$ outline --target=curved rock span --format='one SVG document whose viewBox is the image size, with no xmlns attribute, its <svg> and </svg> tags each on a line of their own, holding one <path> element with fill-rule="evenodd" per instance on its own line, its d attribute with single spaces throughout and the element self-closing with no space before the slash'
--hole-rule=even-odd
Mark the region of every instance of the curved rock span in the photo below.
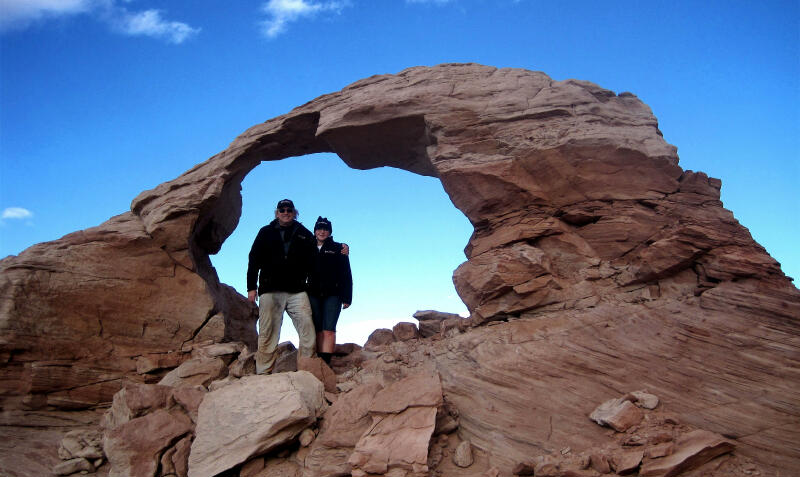
<svg viewBox="0 0 800 477">
<path fill-rule="evenodd" d="M 241 211 L 241 181 L 260 162 L 319 152 L 334 152 L 353 168 L 395 167 L 439 178 L 454 205 L 469 218 L 475 230 L 465 249 L 467 261 L 454 272 L 455 287 L 471 312 L 470 320 L 450 330 L 476 329 L 447 339 L 448 347 L 434 358 L 446 396 L 462 413 L 461 432 L 477 446 L 523 460 L 523 455 L 557 442 L 586 443 L 570 433 L 589 411 L 585 406 L 631 389 L 648 388 L 670 401 L 684 419 L 745 443 L 743 450 L 762 457 L 771 452 L 779 469 L 800 466 L 797 446 L 800 410 L 798 378 L 800 294 L 777 264 L 720 202 L 721 181 L 679 167 L 676 148 L 664 141 L 652 111 L 631 93 L 615 93 L 583 80 L 554 81 L 543 73 L 470 64 L 446 64 L 367 78 L 245 131 L 227 149 L 176 178 L 134 198 L 129 211 L 95 227 L 32 248 L 0 262 L 0 348 L 3 409 L 8 424 L 30 410 L 87 408 L 110 401 L 124 379 L 151 382 L 178 365 L 195 343 L 224 340 L 254 343 L 252 310 L 240 295 L 219 281 L 209 259 L 236 227 Z M 489 401 L 497 415 L 463 410 L 484 408 Z M 521 410 L 530 410 L 527 420 L 518 418 Z"/>
</svg>

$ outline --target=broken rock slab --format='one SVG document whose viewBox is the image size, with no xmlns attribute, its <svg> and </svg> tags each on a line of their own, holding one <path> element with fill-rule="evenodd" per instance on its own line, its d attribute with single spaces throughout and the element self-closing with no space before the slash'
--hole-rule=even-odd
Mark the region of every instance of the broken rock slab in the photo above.
<svg viewBox="0 0 800 477">
<path fill-rule="evenodd" d="M 173 388 L 154 384 L 128 383 L 113 396 L 112 405 L 105 413 L 101 425 L 106 429 L 113 429 L 133 419 L 144 415 L 154 410 L 166 407 Z"/>
<path fill-rule="evenodd" d="M 643 458 L 643 451 L 639 450 L 626 450 L 628 451 L 623 451 L 616 454 L 612 457 L 611 462 L 614 471 L 619 475 L 628 475 L 634 473 L 639 467 Z"/>
<path fill-rule="evenodd" d="M 95 459 L 103 458 L 102 445 L 103 436 L 101 431 L 93 429 L 81 429 L 68 432 L 64 437 L 57 453 L 62 460 L 68 460 L 76 458 Z"/>
<path fill-rule="evenodd" d="M 372 427 L 361 437 L 348 461 L 353 467 L 352 475 L 385 474 L 392 472 L 400 476 L 428 476 L 427 460 L 431 437 L 435 428 L 437 409 L 443 402 L 441 383 L 438 375 L 419 374 L 407 377 L 391 384 L 376 394 L 369 409 L 372 419 Z"/>
<path fill-rule="evenodd" d="M 643 464 L 639 473 L 640 477 L 672 477 L 696 468 L 716 457 L 734 450 L 735 446 L 732 442 L 717 434 L 704 430 L 695 430 L 679 438 L 671 455 L 661 458 L 649 460 Z"/>
<path fill-rule="evenodd" d="M 384 328 L 377 329 L 372 332 L 364 346 L 364 349 L 368 351 L 377 351 L 390 344 L 396 341 L 394 333 L 390 329 Z"/>
<path fill-rule="evenodd" d="M 172 386 L 172 387 L 201 385 L 206 387 L 212 382 L 227 376 L 228 370 L 227 363 L 221 357 L 214 357 L 200 356 L 200 357 L 189 359 L 163 377 L 159 384 L 165 386 Z"/>
<path fill-rule="evenodd" d="M 395 325 L 392 329 L 393 333 L 395 337 L 398 341 L 408 341 L 413 339 L 417 339 L 421 336 L 415 324 L 407 322 L 400 322 Z"/>
<path fill-rule="evenodd" d="M 373 423 L 369 411 L 373 398 L 383 387 L 377 383 L 367 383 L 356 387 L 346 393 L 341 394 L 326 412 L 317 438 L 312 442 L 309 454 L 305 461 L 305 477 L 328 477 L 342 475 L 349 475 L 352 469 L 348 459 L 361 436 L 367 432 Z"/>
<path fill-rule="evenodd" d="M 470 441 L 466 440 L 460 443 L 456 448 L 453 454 L 453 463 L 459 467 L 464 468 L 468 467 L 472 465 L 474 461 L 472 449 Z"/>
<path fill-rule="evenodd" d="M 322 382 L 325 390 L 325 392 L 334 393 L 334 394 L 338 393 L 336 378 L 336 376 L 332 369 L 319 357 L 309 357 L 297 356 L 297 370 L 309 372 Z"/>
<path fill-rule="evenodd" d="M 132 477 L 148 475 L 155 475 L 160 463 L 160 457 L 175 441 L 191 432 L 193 428 L 193 424 L 189 417 L 180 412 L 158 409 L 146 415 L 133 419 L 113 429 L 107 430 L 104 435 L 104 450 L 111 466 L 110 477 Z"/>
<path fill-rule="evenodd" d="M 211 477 L 245 462 L 295 438 L 306 428 L 313 424 L 326 408 L 323 384 L 308 371 L 262 376 L 246 376 L 239 380 L 207 394 L 199 408 L 195 439 L 192 444 L 189 460 L 189 477 Z"/>
<path fill-rule="evenodd" d="M 53 473 L 60 476 L 71 475 L 80 472 L 89 473 L 93 473 L 95 469 L 94 465 L 85 458 L 74 458 L 62 462 L 53 467 Z"/>
<path fill-rule="evenodd" d="M 603 426 L 607 426 L 612 428 L 619 432 L 623 432 L 637 424 L 643 419 L 644 415 L 640 409 L 629 400 L 624 397 L 606 401 L 596 408 L 590 415 L 590 419 Z"/>
<path fill-rule="evenodd" d="M 421 310 L 414 313 L 413 317 L 419 321 L 419 333 L 424 339 L 438 334 L 441 330 L 442 322 L 451 319 L 463 319 L 460 315 L 452 313 L 448 313 L 431 310 Z"/>
<path fill-rule="evenodd" d="M 648 393 L 645 391 L 635 391 L 629 394 L 633 399 L 634 404 L 642 408 L 650 410 L 654 409 L 658 406 L 659 402 L 659 398 L 655 395 Z"/>
</svg>

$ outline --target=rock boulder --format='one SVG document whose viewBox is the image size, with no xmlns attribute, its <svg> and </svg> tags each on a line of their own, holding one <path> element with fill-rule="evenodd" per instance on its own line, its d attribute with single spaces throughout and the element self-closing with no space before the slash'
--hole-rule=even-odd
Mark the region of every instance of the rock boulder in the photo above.
<svg viewBox="0 0 800 477">
<path fill-rule="evenodd" d="M 211 477 L 243 463 L 295 438 L 306 428 L 312 425 L 325 409 L 323 384 L 307 371 L 264 376 L 246 376 L 239 380 L 206 395 L 199 408 L 195 439 L 189 457 L 189 477 Z"/>
</svg>

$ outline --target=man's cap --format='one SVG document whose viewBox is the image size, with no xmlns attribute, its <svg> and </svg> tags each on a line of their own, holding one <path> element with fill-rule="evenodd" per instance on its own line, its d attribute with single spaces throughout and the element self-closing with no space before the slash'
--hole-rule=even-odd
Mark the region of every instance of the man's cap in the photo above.
<svg viewBox="0 0 800 477">
<path fill-rule="evenodd" d="M 294 205 L 292 201 L 289 199 L 283 199 L 278 202 L 278 203 L 276 208 L 280 209 L 281 208 L 290 207 L 290 208 L 294 209 Z"/>
<path fill-rule="evenodd" d="M 327 230 L 332 233 L 332 225 L 330 221 L 326 218 L 320 216 L 317 220 L 314 227 L 314 231 L 321 229 L 323 230 Z"/>
</svg>

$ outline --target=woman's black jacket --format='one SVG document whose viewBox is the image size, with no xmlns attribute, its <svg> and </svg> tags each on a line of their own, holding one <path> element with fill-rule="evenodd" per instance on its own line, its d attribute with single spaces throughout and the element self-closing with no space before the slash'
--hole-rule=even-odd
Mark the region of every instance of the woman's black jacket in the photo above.
<svg viewBox="0 0 800 477">
<path fill-rule="evenodd" d="M 342 244 L 334 241 L 332 237 L 328 237 L 319 250 L 315 249 L 315 258 L 310 277 L 308 293 L 313 296 L 339 296 L 343 303 L 352 304 L 352 277 L 348 256 L 341 254 Z"/>
</svg>

